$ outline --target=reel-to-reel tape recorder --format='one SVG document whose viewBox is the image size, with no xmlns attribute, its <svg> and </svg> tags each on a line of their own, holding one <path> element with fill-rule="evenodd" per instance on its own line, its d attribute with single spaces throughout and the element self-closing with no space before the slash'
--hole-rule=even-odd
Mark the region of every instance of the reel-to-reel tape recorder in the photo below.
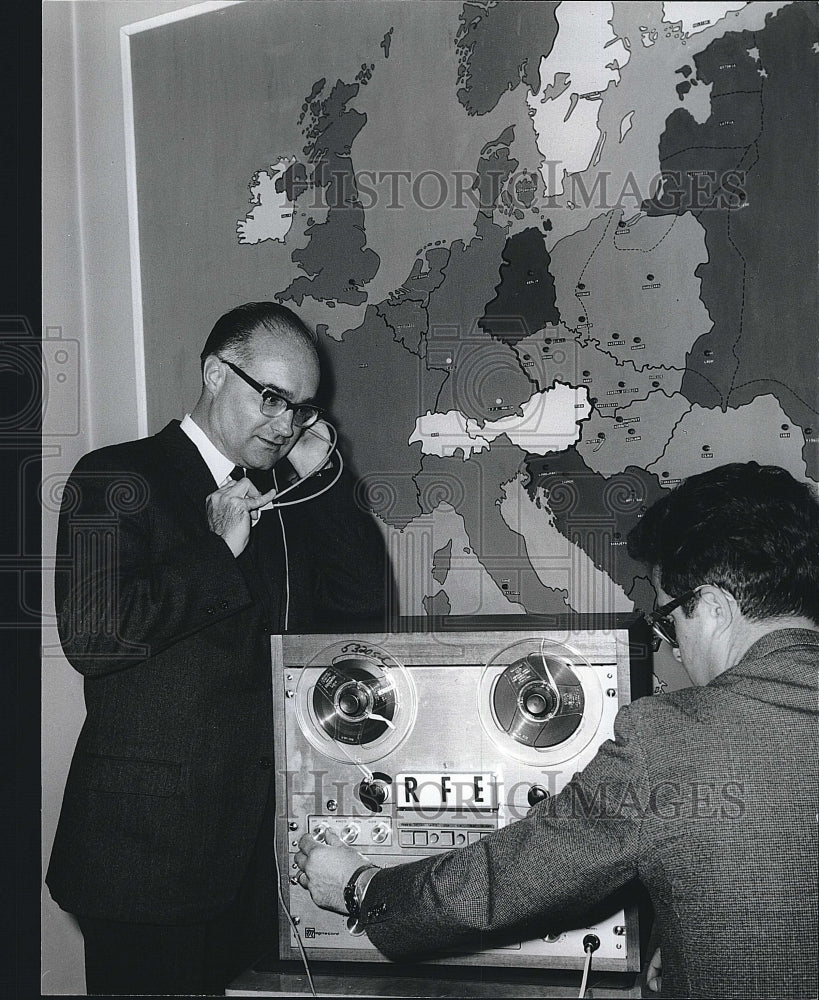
<svg viewBox="0 0 819 1000">
<path fill-rule="evenodd" d="M 569 779 L 592 759 L 601 743 L 612 736 L 616 711 L 636 695 L 649 691 L 651 646 L 636 616 L 509 618 L 410 620 L 403 632 L 273 636 L 272 643 L 277 755 L 277 853 L 281 864 L 282 898 L 287 910 L 280 918 L 280 958 L 298 958 L 296 933 L 309 957 L 347 961 L 383 961 L 365 935 L 351 935 L 343 917 L 317 908 L 295 879 L 294 857 L 300 836 L 330 830 L 382 866 L 403 863 L 472 843 L 522 816 L 539 800 L 559 792 Z M 458 957 L 446 962 L 494 966 L 583 967 L 583 936 L 591 931 L 600 939 L 594 966 L 600 970 L 629 972 L 639 968 L 636 910 L 628 907 L 596 918 L 593 927 L 564 930 Z"/>
</svg>

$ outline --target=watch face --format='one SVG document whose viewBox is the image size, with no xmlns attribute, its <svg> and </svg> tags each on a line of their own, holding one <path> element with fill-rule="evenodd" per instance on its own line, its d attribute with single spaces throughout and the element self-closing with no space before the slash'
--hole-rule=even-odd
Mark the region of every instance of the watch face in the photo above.
<svg viewBox="0 0 819 1000">
<path fill-rule="evenodd" d="M 359 918 L 363 893 L 358 892 L 361 877 L 365 872 L 378 867 L 370 862 L 358 868 L 350 878 L 345 887 L 343 895 L 345 906 L 349 914 L 348 923 L 348 929 L 352 932 L 358 932 L 357 924 Z"/>
<path fill-rule="evenodd" d="M 370 865 L 365 865 L 358 868 L 349 879 L 344 889 L 343 894 L 344 902 L 349 915 L 356 918 L 358 914 L 358 908 L 356 896 L 356 885 L 360 876 Z"/>
</svg>

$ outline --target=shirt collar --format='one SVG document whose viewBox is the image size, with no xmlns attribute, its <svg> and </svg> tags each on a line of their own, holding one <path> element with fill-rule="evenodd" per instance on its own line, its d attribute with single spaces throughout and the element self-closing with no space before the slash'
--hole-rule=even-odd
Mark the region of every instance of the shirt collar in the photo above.
<svg viewBox="0 0 819 1000">
<path fill-rule="evenodd" d="M 223 455 L 216 447 L 206 434 L 193 419 L 188 412 L 180 423 L 180 428 L 194 443 L 213 476 L 217 486 L 221 486 L 229 476 L 234 467 L 235 463 Z"/>
</svg>

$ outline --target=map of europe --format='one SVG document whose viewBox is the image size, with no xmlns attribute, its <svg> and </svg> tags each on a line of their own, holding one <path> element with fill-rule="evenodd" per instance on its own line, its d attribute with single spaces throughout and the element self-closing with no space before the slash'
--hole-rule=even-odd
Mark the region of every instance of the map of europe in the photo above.
<svg viewBox="0 0 819 1000">
<path fill-rule="evenodd" d="M 334 378 L 331 412 L 346 456 L 359 478 L 359 501 L 374 514 L 387 539 L 404 614 L 584 613 L 625 611 L 653 604 L 651 585 L 627 554 L 625 538 L 650 503 L 686 477 L 730 461 L 780 464 L 802 481 L 819 481 L 819 392 L 817 388 L 817 99 L 819 95 L 819 16 L 815 3 L 498 3 L 394 4 L 346 4 L 348 19 L 378 19 L 380 41 L 345 80 L 311 66 L 315 82 L 293 102 L 301 144 L 281 146 L 270 135 L 268 159 L 246 178 L 247 206 L 235 223 L 235 244 L 245 253 L 287 253 L 293 269 L 275 295 L 314 324 Z M 470 170 L 457 166 L 466 147 L 477 149 Z"/>
</svg>

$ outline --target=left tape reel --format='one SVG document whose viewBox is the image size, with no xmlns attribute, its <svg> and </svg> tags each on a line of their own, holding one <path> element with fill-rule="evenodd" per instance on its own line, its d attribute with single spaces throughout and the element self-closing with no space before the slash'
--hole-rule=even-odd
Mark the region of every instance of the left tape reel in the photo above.
<svg viewBox="0 0 819 1000">
<path fill-rule="evenodd" d="M 327 757 L 340 762 L 371 763 L 388 755 L 406 739 L 416 722 L 417 698 L 415 686 L 408 669 L 386 650 L 374 644 L 348 640 L 326 646 L 302 669 L 296 690 L 296 718 L 301 731 L 314 748 Z"/>
</svg>

